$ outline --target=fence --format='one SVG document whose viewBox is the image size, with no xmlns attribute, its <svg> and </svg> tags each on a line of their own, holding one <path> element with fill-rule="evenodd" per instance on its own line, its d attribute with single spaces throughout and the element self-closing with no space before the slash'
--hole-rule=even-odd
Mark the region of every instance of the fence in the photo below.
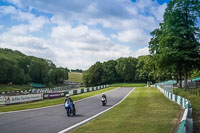
<svg viewBox="0 0 200 133">
<path fill-rule="evenodd" d="M 175 85 L 176 87 L 176 81 L 175 80 L 172 80 L 168 81 L 155 84 L 159 86 L 168 92 L 173 93 L 173 89 Z"/>
<path fill-rule="evenodd" d="M 191 88 L 200 88 L 200 81 L 197 81 L 193 82 L 188 82 L 188 87 Z"/>
<path fill-rule="evenodd" d="M 181 121 L 178 129 L 178 133 L 192 133 L 193 131 L 193 126 L 192 111 L 191 105 L 189 100 L 182 97 L 169 92 L 158 85 L 155 86 L 168 98 L 172 101 L 176 102 L 178 104 L 182 107 L 184 108 L 184 114 Z"/>
<path fill-rule="evenodd" d="M 191 94 L 198 96 L 200 96 L 200 81 L 191 81 L 193 82 L 189 82 L 187 83 L 188 87 L 189 88 L 185 89 L 187 91 Z M 183 88 L 184 86 L 184 81 L 183 83 Z"/>
<path fill-rule="evenodd" d="M 33 93 L 48 93 L 52 92 L 65 91 L 68 89 L 72 89 L 68 86 L 65 86 L 61 87 L 50 88 L 38 89 L 31 89 L 30 92 Z"/>
<path fill-rule="evenodd" d="M 23 90 L 19 91 L 12 91 L 0 92 L 0 94 L 5 95 L 5 94 L 14 93 L 38 93 L 36 94 L 43 93 L 48 93 L 61 91 L 65 91 L 69 89 L 72 89 L 68 86 L 64 86 L 62 87 L 58 87 L 50 88 L 36 89 Z"/>
<path fill-rule="evenodd" d="M 50 98 L 54 98 L 61 97 L 65 96 L 65 94 L 75 95 L 83 93 L 97 90 L 102 89 L 109 87 L 108 85 L 102 85 L 100 86 L 92 87 L 79 89 L 75 89 L 61 92 L 51 92 L 47 93 L 33 94 L 24 95 L 12 96 L 0 96 L 0 105 L 4 105 L 17 103 L 33 101 L 45 99 Z"/>
<path fill-rule="evenodd" d="M 187 87 L 190 88 L 200 88 L 200 80 L 192 81 L 188 80 L 187 83 Z M 185 85 L 183 80 L 182 83 L 182 87 L 186 86 Z"/>
</svg>

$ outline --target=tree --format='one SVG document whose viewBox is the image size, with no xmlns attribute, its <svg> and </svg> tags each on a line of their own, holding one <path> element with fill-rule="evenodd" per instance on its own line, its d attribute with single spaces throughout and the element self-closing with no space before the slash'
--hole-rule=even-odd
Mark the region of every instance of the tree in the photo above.
<svg viewBox="0 0 200 133">
<path fill-rule="evenodd" d="M 84 71 L 80 69 L 71 69 L 71 72 L 77 72 L 82 73 Z"/>
<path fill-rule="evenodd" d="M 114 83 L 118 81 L 119 81 L 119 76 L 117 72 L 116 73 L 116 68 L 117 62 L 113 60 L 109 60 L 109 61 L 103 63 L 102 66 L 103 70 L 102 79 L 101 79 L 103 84 Z"/>
<path fill-rule="evenodd" d="M 136 77 L 135 77 L 137 80 L 146 82 L 147 81 L 152 81 L 153 79 L 153 74 L 152 74 L 154 71 L 154 66 L 153 61 L 151 57 L 152 56 L 147 55 L 145 56 L 139 56 L 137 61 L 136 70 Z"/>
<path fill-rule="evenodd" d="M 30 76 L 32 81 L 34 82 L 41 83 L 45 83 L 45 79 L 47 79 L 48 75 L 48 66 L 47 62 L 42 61 L 42 60 L 37 59 L 33 59 L 31 62 L 30 67 Z"/>
<path fill-rule="evenodd" d="M 89 70 L 85 71 L 83 73 L 83 82 L 86 87 L 90 86 L 90 74 Z"/>
<path fill-rule="evenodd" d="M 60 67 L 61 68 L 56 68 L 54 71 L 54 79 L 56 84 L 63 83 L 65 79 L 66 81 L 67 77 L 67 73 L 68 73 L 64 68 Z"/>
<path fill-rule="evenodd" d="M 64 68 L 66 72 L 66 81 L 69 77 L 68 72 L 69 74 L 69 69 L 66 67 Z"/>
<path fill-rule="evenodd" d="M 49 84 L 50 82 L 54 84 L 61 83 L 63 83 L 63 80 L 68 79 L 68 69 L 66 68 L 56 68 L 56 66 L 52 61 L 32 56 L 27 56 L 18 51 L 14 51 L 10 49 L 6 49 L 0 48 L 0 83 L 6 84 L 10 82 L 12 82 L 18 84 L 22 84 L 32 82 Z"/>
<path fill-rule="evenodd" d="M 132 57 L 124 58 L 123 59 L 122 57 L 117 60 L 116 70 L 118 74 L 119 74 L 121 79 L 125 82 L 129 82 L 134 81 L 135 77 L 134 79 L 136 70 L 137 59 Z"/>
<path fill-rule="evenodd" d="M 187 83 L 188 73 L 200 64 L 200 53 L 199 32 L 200 34 L 199 28 L 197 24 L 198 17 L 200 16 L 200 5 L 198 0 L 172 0 L 168 5 L 164 14 L 164 22 L 160 24 L 160 29 L 156 29 L 151 33 L 153 36 L 149 44 L 150 51 L 152 55 L 156 57 L 158 63 L 164 68 L 171 69 L 171 68 L 176 69 L 178 74 L 179 74 L 180 82 L 182 78 L 182 71 L 184 74 L 184 78 L 185 88 L 187 88 Z"/>
<path fill-rule="evenodd" d="M 200 77 L 200 70 L 198 69 L 194 69 L 190 74 L 191 78 L 195 78 Z"/>
<path fill-rule="evenodd" d="M 103 72 L 102 65 L 102 63 L 98 62 L 97 62 L 89 68 L 89 71 L 88 69 L 85 73 L 84 71 L 83 78 L 83 80 L 86 86 L 91 86 L 98 85 L 102 84 L 102 80 L 101 82 Z"/>
</svg>

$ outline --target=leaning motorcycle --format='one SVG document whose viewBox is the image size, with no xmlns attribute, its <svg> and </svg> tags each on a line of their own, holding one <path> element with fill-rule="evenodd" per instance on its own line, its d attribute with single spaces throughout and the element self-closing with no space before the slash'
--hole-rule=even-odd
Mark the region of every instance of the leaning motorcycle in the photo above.
<svg viewBox="0 0 200 133">
<path fill-rule="evenodd" d="M 74 106 L 71 102 L 67 102 L 64 104 L 66 112 L 68 117 L 73 116 L 75 116 L 76 112 L 75 105 Z"/>
<path fill-rule="evenodd" d="M 102 106 L 106 106 L 107 101 L 105 97 L 103 97 L 101 98 L 102 104 Z"/>
</svg>

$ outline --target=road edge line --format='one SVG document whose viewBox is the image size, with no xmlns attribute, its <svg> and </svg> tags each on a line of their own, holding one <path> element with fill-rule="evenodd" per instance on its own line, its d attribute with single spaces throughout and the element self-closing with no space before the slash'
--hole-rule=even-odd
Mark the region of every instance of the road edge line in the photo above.
<svg viewBox="0 0 200 133">
<path fill-rule="evenodd" d="M 111 107 L 95 115 L 91 117 L 76 124 L 63 130 L 58 132 L 59 133 L 64 133 L 73 129 L 91 120 L 106 112 L 118 105 L 123 101 L 131 94 L 134 89 L 135 91 L 135 88 L 133 88 L 124 98 L 117 103 Z"/>
</svg>

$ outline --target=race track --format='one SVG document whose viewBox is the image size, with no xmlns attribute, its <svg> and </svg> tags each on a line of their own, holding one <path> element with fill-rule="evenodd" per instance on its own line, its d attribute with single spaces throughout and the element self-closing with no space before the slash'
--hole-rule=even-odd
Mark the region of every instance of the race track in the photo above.
<svg viewBox="0 0 200 133">
<path fill-rule="evenodd" d="M 52 107 L 39 109 L 24 111 L 0 114 L 0 133 L 32 133 L 56 133 L 74 125 L 95 115 L 111 107 L 117 103 L 125 97 L 129 92 L 133 90 L 133 88 L 119 88 L 115 89 L 105 93 L 107 95 L 108 101 L 107 105 L 106 107 L 101 105 L 101 100 L 100 102 L 101 95 L 99 95 L 82 100 L 75 102 L 76 109 L 77 113 L 77 115 L 73 117 L 67 117 L 66 112 L 63 105 Z"/>
</svg>

